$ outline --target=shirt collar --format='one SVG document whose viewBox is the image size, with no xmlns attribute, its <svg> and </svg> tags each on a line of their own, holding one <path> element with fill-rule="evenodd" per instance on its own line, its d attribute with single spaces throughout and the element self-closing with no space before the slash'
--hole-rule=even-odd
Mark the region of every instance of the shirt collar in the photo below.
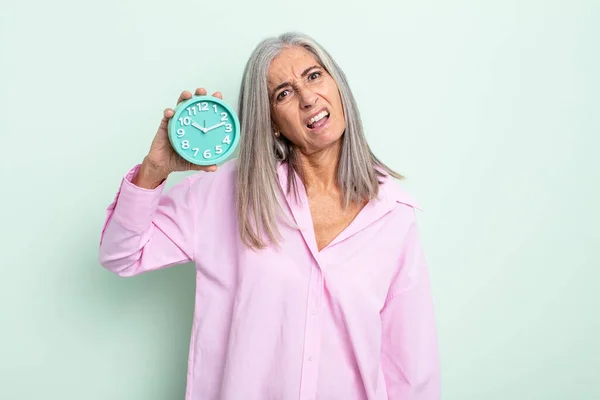
<svg viewBox="0 0 600 400">
<path fill-rule="evenodd" d="M 403 187 L 390 176 L 381 170 L 378 170 L 384 174 L 384 176 L 380 178 L 381 183 L 379 187 L 380 193 L 380 197 L 392 207 L 394 202 L 401 203 L 422 211 L 423 209 L 413 196 L 406 191 Z M 281 187 L 285 196 L 290 201 L 289 197 L 294 195 L 293 192 L 288 195 L 288 165 L 286 162 L 278 161 L 277 166 L 277 173 Z M 295 172 L 294 175 L 294 179 L 295 179 L 299 189 L 304 189 L 303 184 Z M 299 200 L 303 198 L 302 193 L 300 193 Z"/>
<path fill-rule="evenodd" d="M 327 247 L 331 247 L 361 231 L 394 209 L 399 202 L 415 208 L 419 208 L 416 202 L 391 176 L 385 174 L 380 185 L 379 196 L 369 202 L 345 230 L 338 235 Z M 319 261 L 319 253 L 316 243 L 311 215 L 305 188 L 300 178 L 294 171 L 294 178 L 298 188 L 298 196 L 297 200 L 292 190 L 288 195 L 288 164 L 280 161 L 277 166 L 277 173 L 283 195 L 291 213 L 306 243 L 316 260 Z"/>
</svg>

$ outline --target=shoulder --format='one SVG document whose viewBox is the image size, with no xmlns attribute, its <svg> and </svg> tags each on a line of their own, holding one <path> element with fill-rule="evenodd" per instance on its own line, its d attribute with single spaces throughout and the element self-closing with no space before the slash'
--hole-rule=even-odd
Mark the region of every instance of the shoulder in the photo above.
<svg viewBox="0 0 600 400">
<path fill-rule="evenodd" d="M 393 205 L 402 205 L 416 210 L 423 211 L 422 207 L 413 195 L 409 191 L 402 182 L 388 175 L 379 178 L 380 182 L 380 195 Z"/>
<path fill-rule="evenodd" d="M 380 197 L 387 205 L 388 209 L 393 210 L 390 214 L 390 227 L 394 232 L 394 237 L 406 237 L 412 230 L 417 229 L 418 223 L 418 215 L 417 211 L 423 211 L 422 207 L 416 199 L 405 186 L 404 182 L 387 175 L 380 179 Z"/>
</svg>

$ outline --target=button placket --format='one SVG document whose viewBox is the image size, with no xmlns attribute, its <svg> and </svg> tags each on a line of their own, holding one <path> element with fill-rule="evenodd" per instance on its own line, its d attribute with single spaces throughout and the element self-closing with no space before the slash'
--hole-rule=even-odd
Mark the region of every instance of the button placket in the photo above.
<svg viewBox="0 0 600 400">
<path fill-rule="evenodd" d="M 309 286 L 309 293 L 307 306 L 304 348 L 304 361 L 302 367 L 302 375 L 300 391 L 300 399 L 314 399 L 316 395 L 318 376 L 318 363 L 320 351 L 321 324 L 318 311 L 321 303 L 323 287 L 322 286 L 322 273 L 318 265 L 314 264 L 312 267 Z"/>
</svg>

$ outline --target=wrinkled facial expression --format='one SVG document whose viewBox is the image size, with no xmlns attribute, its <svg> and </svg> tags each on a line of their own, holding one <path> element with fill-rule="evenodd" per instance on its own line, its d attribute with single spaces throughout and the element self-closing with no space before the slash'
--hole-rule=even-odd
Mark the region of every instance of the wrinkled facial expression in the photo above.
<svg viewBox="0 0 600 400">
<path fill-rule="evenodd" d="M 271 105 L 273 129 L 291 141 L 303 154 L 308 155 L 329 148 L 338 142 L 345 129 L 345 122 L 342 104 L 338 88 L 334 80 L 310 52 L 303 48 L 295 47 L 285 49 L 272 61 L 268 74 L 268 87 Z"/>
</svg>

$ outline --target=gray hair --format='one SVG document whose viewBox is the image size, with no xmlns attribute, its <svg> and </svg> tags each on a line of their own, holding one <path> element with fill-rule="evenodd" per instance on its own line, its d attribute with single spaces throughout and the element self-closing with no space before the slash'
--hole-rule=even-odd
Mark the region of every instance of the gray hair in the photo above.
<svg viewBox="0 0 600 400">
<path fill-rule="evenodd" d="M 362 202 L 377 197 L 379 189 L 379 176 L 389 175 L 399 179 L 405 178 L 392 170 L 375 157 L 366 141 L 357 105 L 344 73 L 327 51 L 311 37 L 301 33 L 290 32 L 262 40 L 253 51 L 245 67 L 238 102 L 242 138 L 237 163 L 237 193 L 239 230 L 243 243 L 252 248 L 263 248 L 267 245 L 263 233 L 267 235 L 267 239 L 276 245 L 280 235 L 277 223 L 278 217 L 282 217 L 294 226 L 284 215 L 282 206 L 278 201 L 281 190 L 277 173 L 278 161 L 287 162 L 288 174 L 288 194 L 292 189 L 298 197 L 298 189 L 293 178 L 295 173 L 302 175 L 293 144 L 282 135 L 276 137 L 273 133 L 267 78 L 271 62 L 284 48 L 298 46 L 308 50 L 337 83 L 345 116 L 346 128 L 342 136 L 341 150 L 337 173 L 337 182 L 343 195 L 345 205 L 355 202 Z"/>
</svg>

